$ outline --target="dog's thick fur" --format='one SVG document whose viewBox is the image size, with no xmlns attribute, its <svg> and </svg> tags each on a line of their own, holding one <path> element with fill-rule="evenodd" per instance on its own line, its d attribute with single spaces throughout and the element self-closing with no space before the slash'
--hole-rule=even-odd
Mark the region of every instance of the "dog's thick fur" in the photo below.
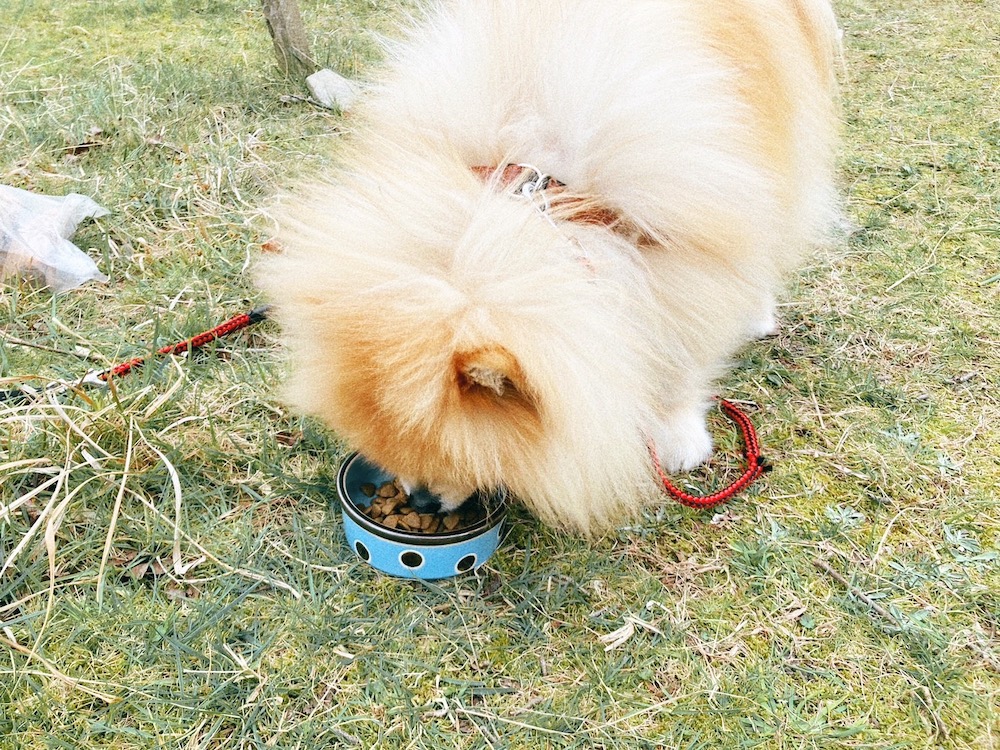
<svg viewBox="0 0 1000 750">
<path fill-rule="evenodd" d="M 837 213 L 831 166 L 836 132 L 833 61 L 838 33 L 827 0 L 456 0 L 435 6 L 393 53 L 387 73 L 352 123 L 343 172 L 302 188 L 275 210 L 285 253 L 265 261 L 259 276 L 275 304 L 294 363 L 286 395 L 298 410 L 321 418 L 348 443 L 413 485 L 424 484 L 454 505 L 476 488 L 507 488 L 547 523 L 589 534 L 622 522 L 655 492 L 646 441 L 652 438 L 668 470 L 687 469 L 709 458 L 712 443 L 703 423 L 713 384 L 738 346 L 773 328 L 774 299 L 783 273 L 827 230 Z M 578 220 L 484 179 L 472 168 L 528 163 L 566 184 L 563 194 L 619 217 L 615 227 Z"/>
</svg>

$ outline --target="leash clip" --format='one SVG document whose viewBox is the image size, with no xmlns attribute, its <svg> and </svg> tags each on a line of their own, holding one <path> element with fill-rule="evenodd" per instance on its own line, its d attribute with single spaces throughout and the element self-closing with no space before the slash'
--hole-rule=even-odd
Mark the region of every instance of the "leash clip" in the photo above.
<svg viewBox="0 0 1000 750">
<path fill-rule="evenodd" d="M 100 387 L 105 388 L 109 386 L 106 378 L 100 377 L 109 371 L 101 369 L 96 369 L 90 371 L 74 384 L 83 387 Z"/>
<path fill-rule="evenodd" d="M 516 193 L 534 202 L 536 197 L 540 198 L 543 212 L 548 212 L 550 208 L 550 203 L 544 192 L 550 185 L 553 178 L 532 165 L 523 163 L 515 165 L 522 169 L 523 179 L 515 190 Z"/>
</svg>

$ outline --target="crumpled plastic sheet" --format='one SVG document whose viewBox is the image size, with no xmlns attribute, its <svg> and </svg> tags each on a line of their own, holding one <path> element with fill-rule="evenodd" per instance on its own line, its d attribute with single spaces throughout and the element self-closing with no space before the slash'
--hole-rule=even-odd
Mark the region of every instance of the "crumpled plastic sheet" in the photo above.
<svg viewBox="0 0 1000 750">
<path fill-rule="evenodd" d="M 19 275 L 49 287 L 54 292 L 64 292 L 91 280 L 106 282 L 109 278 L 100 272 L 95 262 L 69 240 L 82 220 L 107 215 L 108 211 L 86 196 L 74 193 L 62 197 L 42 195 L 0 184 L 0 281 L 14 275 Z"/>
</svg>

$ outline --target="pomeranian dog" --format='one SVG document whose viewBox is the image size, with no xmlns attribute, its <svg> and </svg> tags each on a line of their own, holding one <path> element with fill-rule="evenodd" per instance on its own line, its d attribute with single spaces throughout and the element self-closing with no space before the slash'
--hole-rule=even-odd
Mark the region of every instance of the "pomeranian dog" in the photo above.
<svg viewBox="0 0 1000 750">
<path fill-rule="evenodd" d="M 389 47 L 387 68 L 349 121 L 339 172 L 298 188 L 273 211 L 283 252 L 264 260 L 258 276 L 274 305 L 293 363 L 286 396 L 292 407 L 319 418 L 350 445 L 412 486 L 427 486 L 450 509 L 478 489 L 509 491 L 547 524 L 589 535 L 624 522 L 653 497 L 657 487 L 648 446 L 651 440 L 668 471 L 691 469 L 711 456 L 712 441 L 704 423 L 714 384 L 739 346 L 773 330 L 780 282 L 808 247 L 822 240 L 838 214 L 832 171 L 837 128 L 834 67 L 839 35 L 828 0 L 453 0 L 432 4 L 399 45 Z"/>
</svg>

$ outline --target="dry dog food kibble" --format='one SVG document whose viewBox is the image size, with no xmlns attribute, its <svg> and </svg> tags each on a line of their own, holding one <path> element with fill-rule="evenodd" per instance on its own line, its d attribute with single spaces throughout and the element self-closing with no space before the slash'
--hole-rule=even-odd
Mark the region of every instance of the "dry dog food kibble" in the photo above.
<svg viewBox="0 0 1000 750">
<path fill-rule="evenodd" d="M 371 504 L 366 508 L 362 508 L 363 512 L 378 523 L 390 529 L 431 534 L 453 531 L 473 525 L 481 520 L 485 514 L 479 503 L 470 503 L 454 512 L 444 513 L 421 513 L 409 506 L 410 497 L 394 482 L 386 482 L 377 487 L 369 482 L 360 486 L 361 492 L 366 496 L 372 498 Z"/>
</svg>

